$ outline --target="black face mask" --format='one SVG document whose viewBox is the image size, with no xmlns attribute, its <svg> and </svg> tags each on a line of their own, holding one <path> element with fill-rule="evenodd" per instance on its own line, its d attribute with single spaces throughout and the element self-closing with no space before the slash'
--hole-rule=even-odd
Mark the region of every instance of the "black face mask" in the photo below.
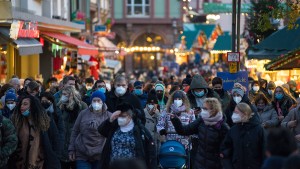
<svg viewBox="0 0 300 169">
<path fill-rule="evenodd" d="M 163 93 L 157 93 L 156 95 L 159 100 L 162 100 L 163 98 Z"/>
<path fill-rule="evenodd" d="M 219 94 L 219 95 L 222 94 L 223 89 L 215 89 L 213 90 Z"/>
<path fill-rule="evenodd" d="M 50 107 L 51 103 L 49 102 L 43 102 L 41 103 L 44 108 L 47 109 Z"/>
</svg>

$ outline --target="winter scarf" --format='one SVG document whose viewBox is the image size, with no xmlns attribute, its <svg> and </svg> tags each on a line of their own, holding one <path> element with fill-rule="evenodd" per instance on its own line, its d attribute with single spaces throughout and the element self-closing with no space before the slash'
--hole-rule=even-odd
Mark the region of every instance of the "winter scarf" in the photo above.
<svg viewBox="0 0 300 169">
<path fill-rule="evenodd" d="M 181 116 L 179 115 L 183 112 L 188 112 L 186 111 L 186 107 L 187 106 L 183 105 L 179 107 L 178 107 L 173 103 L 170 108 L 170 112 L 168 113 L 172 113 L 178 115 L 176 116 Z"/>
<path fill-rule="evenodd" d="M 222 120 L 223 116 L 222 112 L 218 112 L 215 116 L 211 117 L 205 118 L 202 117 L 202 118 L 204 121 L 205 125 L 211 126 L 215 125 L 220 121 Z"/>
</svg>

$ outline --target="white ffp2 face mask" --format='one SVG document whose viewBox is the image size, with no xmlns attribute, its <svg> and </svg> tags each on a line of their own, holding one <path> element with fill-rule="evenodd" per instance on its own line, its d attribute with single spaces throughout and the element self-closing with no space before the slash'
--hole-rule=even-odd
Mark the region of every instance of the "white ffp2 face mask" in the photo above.
<svg viewBox="0 0 300 169">
<path fill-rule="evenodd" d="M 233 113 L 232 118 L 231 116 L 233 123 L 237 123 L 241 122 L 242 119 L 240 115 L 236 113 Z"/>
<path fill-rule="evenodd" d="M 154 105 L 150 104 L 148 104 L 147 106 L 151 111 L 154 107 Z"/>
<path fill-rule="evenodd" d="M 97 111 L 101 109 L 102 108 L 102 104 L 100 103 L 92 103 L 92 105 L 93 109 Z"/>
<path fill-rule="evenodd" d="M 208 110 L 204 110 L 202 109 L 200 114 L 202 118 L 209 118 L 210 116 L 210 112 L 209 114 Z"/>
<path fill-rule="evenodd" d="M 175 103 L 176 107 L 178 107 L 182 106 L 183 102 L 182 100 L 174 100 L 174 105 Z"/>
<path fill-rule="evenodd" d="M 117 121 L 118 119 L 118 125 L 121 127 L 123 127 L 127 125 L 128 119 L 125 117 L 118 117 Z"/>
<path fill-rule="evenodd" d="M 234 96 L 236 97 L 233 97 L 233 99 L 236 103 L 237 104 L 241 102 L 242 98 L 243 97 L 238 96 Z"/>
<path fill-rule="evenodd" d="M 121 96 L 125 94 L 126 92 L 126 88 L 125 88 L 121 86 L 118 87 L 117 86 L 115 90 L 117 94 Z"/>
</svg>

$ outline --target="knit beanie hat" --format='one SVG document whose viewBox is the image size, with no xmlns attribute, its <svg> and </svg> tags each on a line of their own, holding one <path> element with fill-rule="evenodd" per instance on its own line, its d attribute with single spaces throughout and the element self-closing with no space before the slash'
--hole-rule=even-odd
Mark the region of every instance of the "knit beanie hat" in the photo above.
<svg viewBox="0 0 300 169">
<path fill-rule="evenodd" d="M 175 91 L 173 97 L 173 99 L 183 99 L 184 97 L 184 95 L 182 91 Z"/>
<path fill-rule="evenodd" d="M 106 97 L 104 93 L 101 91 L 98 90 L 94 92 L 93 93 L 91 97 L 91 101 L 94 100 L 92 99 L 96 97 L 101 99 L 103 103 L 104 102 L 106 101 Z"/>
<path fill-rule="evenodd" d="M 17 98 L 15 93 L 13 92 L 7 92 L 5 96 L 5 102 L 8 101 L 17 101 Z"/>
<path fill-rule="evenodd" d="M 276 88 L 276 84 L 272 81 L 271 81 L 267 84 L 267 88 L 271 88 L 275 89 Z"/>
<path fill-rule="evenodd" d="M 138 81 L 134 82 L 134 87 L 142 87 L 143 83 L 141 81 Z"/>
<path fill-rule="evenodd" d="M 237 93 L 242 97 L 244 96 L 245 92 L 245 88 L 239 83 L 235 83 L 233 89 L 231 91 L 232 94 Z"/>
<path fill-rule="evenodd" d="M 165 88 L 163 84 L 159 83 L 157 84 L 156 84 L 154 88 L 156 92 L 157 91 L 160 90 L 164 91 Z"/>
</svg>

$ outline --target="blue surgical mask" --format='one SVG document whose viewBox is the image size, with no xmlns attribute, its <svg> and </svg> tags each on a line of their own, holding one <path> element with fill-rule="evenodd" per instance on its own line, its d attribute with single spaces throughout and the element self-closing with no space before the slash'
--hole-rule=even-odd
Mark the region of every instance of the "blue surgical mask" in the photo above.
<svg viewBox="0 0 300 169">
<path fill-rule="evenodd" d="M 139 95 L 138 96 L 143 94 L 143 90 L 141 89 L 134 89 L 133 92 L 135 95 Z"/>
<path fill-rule="evenodd" d="M 276 93 L 275 96 L 276 99 L 281 100 L 282 99 L 284 95 L 281 93 Z"/>
<path fill-rule="evenodd" d="M 103 93 L 107 92 L 106 91 L 106 88 L 100 87 L 102 88 L 100 88 L 97 90 Z"/>
<path fill-rule="evenodd" d="M 28 117 L 30 114 L 29 108 L 28 110 L 27 110 L 21 114 L 25 117 Z"/>
<path fill-rule="evenodd" d="M 205 93 L 204 91 L 198 92 L 194 91 L 194 95 L 198 97 L 203 97 Z"/>
</svg>

